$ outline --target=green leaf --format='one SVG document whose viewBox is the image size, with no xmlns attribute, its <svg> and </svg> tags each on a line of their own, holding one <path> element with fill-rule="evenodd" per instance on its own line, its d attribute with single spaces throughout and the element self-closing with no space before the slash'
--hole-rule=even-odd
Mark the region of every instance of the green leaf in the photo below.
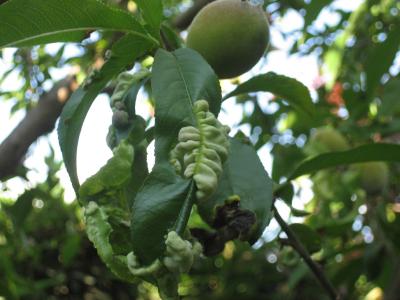
<svg viewBox="0 0 400 300">
<path fill-rule="evenodd" d="M 114 156 L 108 160 L 108 162 L 94 175 L 86 180 L 79 190 L 80 197 L 84 199 L 85 198 L 98 194 L 105 191 L 120 187 L 123 184 L 130 179 L 130 174 L 134 156 L 134 150 L 132 146 L 126 143 L 122 142 L 114 151 Z"/>
<path fill-rule="evenodd" d="M 174 227 L 187 197 L 193 197 L 191 190 L 191 184 L 192 180 L 179 178 L 170 168 L 165 168 L 162 166 L 156 168 L 149 176 L 146 180 L 142 188 L 139 192 L 132 208 L 132 221 L 131 225 L 132 241 L 132 247 L 135 255 L 141 259 L 143 264 L 150 264 L 164 253 L 165 246 L 164 241 L 164 237 L 170 230 L 174 229 Z"/>
<path fill-rule="evenodd" d="M 308 89 L 300 82 L 292 78 L 277 74 L 273 72 L 270 72 L 265 74 L 256 76 L 241 84 L 238 87 L 223 98 L 224 100 L 234 96 L 246 93 L 258 92 L 262 91 L 265 92 L 269 92 L 285 100 L 296 109 L 300 111 L 305 112 L 311 115 L 314 113 L 314 106 Z"/>
<path fill-rule="evenodd" d="M 107 138 L 107 144 L 111 149 L 120 143 L 123 139 L 128 139 L 133 146 L 140 144 L 144 139 L 144 132 L 146 125 L 146 121 L 141 117 L 137 115 L 135 109 L 138 92 L 146 83 L 150 76 L 150 72 L 146 69 L 142 69 L 132 74 L 129 80 L 124 79 L 126 73 L 121 73 L 122 78 L 118 77 L 116 87 L 111 98 L 111 108 L 116 111 L 115 102 L 122 102 L 125 106 L 124 110 L 128 115 L 128 124 L 125 126 L 120 126 L 113 124 L 109 127 L 109 132 Z M 128 89 L 121 94 L 121 90 L 117 92 L 117 88 Z M 122 84 L 122 88 L 118 86 Z M 118 97 L 114 96 L 117 94 Z"/>
<path fill-rule="evenodd" d="M 75 91 L 63 109 L 58 127 L 58 131 L 59 141 L 65 164 L 76 194 L 79 188 L 79 181 L 77 176 L 76 161 L 76 153 L 80 132 L 87 113 L 96 97 L 112 78 L 122 71 L 128 65 L 135 61 L 141 55 L 151 48 L 152 44 L 146 39 L 136 36 L 130 35 L 126 35 L 117 42 L 112 49 L 112 56 L 104 65 L 92 80 L 91 84 L 87 84 Z"/>
<path fill-rule="evenodd" d="M 305 157 L 304 153 L 302 149 L 292 145 L 286 146 L 280 144 L 276 144 L 272 150 L 273 158 L 272 172 L 271 177 L 275 182 L 279 182 L 282 177 L 287 177 L 291 174 L 298 163 L 302 161 Z"/>
<path fill-rule="evenodd" d="M 81 187 L 79 191 L 79 202 L 85 206 L 85 219 L 86 229 L 89 239 L 91 240 L 105 264 L 119 277 L 132 282 L 133 278 L 127 267 L 126 256 L 131 250 L 130 229 L 130 212 L 128 198 L 125 192 L 130 182 L 133 159 L 134 154 L 133 147 L 124 140 L 115 148 L 113 157 L 93 176 L 88 179 Z"/>
<path fill-rule="evenodd" d="M 392 79 L 386 83 L 384 87 L 384 92 L 382 98 L 382 103 L 380 107 L 379 106 L 378 114 L 381 116 L 393 116 L 400 113 L 400 103 L 399 99 L 400 91 L 400 79 Z M 394 125 L 393 121 L 390 125 Z"/>
<path fill-rule="evenodd" d="M 86 230 L 89 238 L 94 245 L 100 257 L 114 274 L 120 278 L 131 282 L 135 279 L 128 269 L 126 256 L 116 254 L 110 242 L 110 238 L 113 230 L 109 222 L 109 217 L 104 208 L 99 206 L 91 200 L 85 208 L 85 218 Z"/>
<path fill-rule="evenodd" d="M 291 212 L 294 217 L 305 217 L 310 215 L 313 213 L 304 210 L 300 210 L 293 207 L 290 207 Z"/>
<path fill-rule="evenodd" d="M 363 145 L 347 151 L 326 153 L 303 160 L 290 177 L 289 181 L 299 177 L 303 175 L 313 173 L 320 170 L 341 165 L 346 165 L 356 163 L 373 161 L 377 161 L 400 162 L 400 145 L 380 143 L 372 144 Z"/>
<path fill-rule="evenodd" d="M 184 42 L 182 38 L 181 38 L 179 34 L 169 23 L 165 21 L 161 23 L 161 31 L 163 42 L 165 45 L 171 49 L 176 49 L 184 47 Z"/>
<path fill-rule="evenodd" d="M 128 136 L 128 140 L 130 144 L 134 146 L 135 151 L 134 160 L 133 164 L 131 168 L 131 178 L 126 188 L 126 192 L 128 200 L 129 206 L 131 208 L 137 193 L 142 186 L 145 180 L 149 173 L 148 169 L 147 160 L 147 149 L 148 143 L 145 138 L 145 129 L 146 123 L 140 116 L 136 116 L 132 123 L 130 135 Z"/>
<path fill-rule="evenodd" d="M 198 100 L 204 99 L 208 101 L 210 106 L 210 110 L 214 115 L 218 115 L 220 109 L 221 99 L 221 92 L 218 79 L 214 72 L 204 59 L 196 52 L 190 49 L 181 48 L 171 53 L 161 49 L 156 54 L 153 68 L 152 85 L 155 102 L 155 110 L 157 115 L 155 132 L 156 138 L 156 162 L 165 162 L 169 161 L 169 153 L 172 148 L 172 144 L 176 140 L 179 131 L 183 126 L 196 125 L 193 109 L 193 103 Z"/>
<path fill-rule="evenodd" d="M 0 48 L 6 47 L 25 46 L 55 42 L 64 42 L 79 41 L 89 32 L 96 30 L 106 30 L 126 32 L 138 36 L 143 39 L 152 39 L 146 32 L 141 24 L 130 14 L 122 10 L 110 7 L 100 1 L 94 0 L 59 0 L 55 1 L 41 0 L 13 0 L 7 2 L 0 6 Z"/>
<path fill-rule="evenodd" d="M 224 170 L 219 182 L 219 185 L 216 192 L 209 200 L 198 204 L 199 214 L 211 225 L 214 223 L 216 207 L 224 205 L 226 200 L 233 195 L 238 195 L 240 198 L 240 208 L 249 210 L 255 213 L 257 222 L 249 242 L 253 243 L 258 239 L 269 222 L 271 217 L 271 208 L 273 199 L 272 194 L 272 182 L 264 168 L 256 152 L 252 146 L 244 143 L 234 138 L 230 138 L 230 153 L 228 159 L 224 165 Z"/>
<path fill-rule="evenodd" d="M 32 210 L 33 209 L 32 202 L 36 196 L 37 191 L 34 189 L 32 190 L 26 190 L 23 194 L 19 196 L 15 202 L 11 207 L 7 207 L 6 211 L 10 214 L 11 218 L 14 223 L 16 228 L 21 229 L 26 219 Z"/>
<path fill-rule="evenodd" d="M 163 16 L 163 8 L 162 1 L 160 0 L 138 0 L 134 1 L 136 2 L 138 6 L 145 21 L 152 27 L 157 30 L 159 30 L 160 26 Z"/>
<path fill-rule="evenodd" d="M 65 267 L 69 267 L 74 261 L 75 257 L 78 255 L 82 248 L 81 247 L 82 238 L 81 237 L 78 233 L 74 233 L 67 236 L 65 241 L 64 241 L 60 250 L 60 254 L 62 262 Z"/>
<path fill-rule="evenodd" d="M 365 68 L 367 80 L 366 82 L 367 86 L 367 96 L 372 97 L 374 93 L 376 88 L 379 84 L 382 77 L 385 72 L 388 72 L 389 67 L 391 66 L 398 51 L 400 46 L 400 25 L 393 24 L 393 29 L 388 33 L 385 41 L 377 45 L 373 48 L 366 61 L 367 61 Z"/>
<path fill-rule="evenodd" d="M 294 223 L 289 225 L 289 228 L 292 230 L 302 243 L 310 254 L 317 252 L 322 249 L 321 248 L 321 239 L 317 233 L 313 229 L 308 226 L 304 224 L 298 223 Z"/>
</svg>

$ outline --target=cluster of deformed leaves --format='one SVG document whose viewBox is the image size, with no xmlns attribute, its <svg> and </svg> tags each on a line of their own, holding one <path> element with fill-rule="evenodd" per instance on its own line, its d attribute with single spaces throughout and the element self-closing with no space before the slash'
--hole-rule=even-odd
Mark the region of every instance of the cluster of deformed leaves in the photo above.
<svg viewBox="0 0 400 300">
<path fill-rule="evenodd" d="M 85 209 L 85 221 L 89 238 L 97 249 L 100 256 L 110 269 L 120 278 L 132 282 L 137 276 L 159 286 L 163 298 L 175 298 L 180 272 L 187 272 L 198 254 L 214 255 L 222 251 L 226 242 L 237 238 L 254 243 L 260 236 L 269 221 L 272 201 L 272 184 L 255 151 L 249 143 L 239 138 L 227 138 L 227 128 L 221 125 L 217 118 L 221 103 L 221 93 L 218 80 L 213 71 L 200 55 L 190 49 L 180 49 L 173 52 L 159 50 L 156 54 L 152 72 L 142 70 L 134 74 L 123 73 L 119 76 L 115 91 L 111 99 L 113 118 L 107 139 L 108 144 L 113 150 L 114 155 L 102 169 L 79 187 L 79 201 Z M 135 102 L 139 88 L 151 77 L 152 92 L 155 100 L 155 145 L 156 163 L 149 175 L 146 160 L 148 143 L 144 120 L 135 114 Z M 209 229 L 191 228 L 189 232 L 187 226 L 194 204 L 205 222 L 209 224 Z M 66 122 L 60 124 L 61 137 L 70 131 Z M 65 110 L 64 115 L 74 112 L 69 104 Z M 99 79 L 95 78 L 87 84 L 86 90 Z M 171 238 L 174 233 L 177 238 Z"/>
</svg>

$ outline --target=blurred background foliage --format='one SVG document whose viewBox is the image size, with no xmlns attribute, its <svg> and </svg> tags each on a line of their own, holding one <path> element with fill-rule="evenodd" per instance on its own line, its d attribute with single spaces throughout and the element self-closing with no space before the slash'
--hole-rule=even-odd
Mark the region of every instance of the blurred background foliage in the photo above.
<svg viewBox="0 0 400 300">
<path fill-rule="evenodd" d="M 333 0 L 268 0 L 264 2 L 272 25 L 289 13 L 297 13 L 303 20 L 303 27 L 290 32 L 279 32 L 284 37 L 293 39 L 290 55 L 302 56 L 313 55 L 319 59 L 320 77 L 316 78 L 313 96 L 317 113 L 313 119 L 291 109 L 283 99 L 273 98 L 268 109 L 263 106 L 265 94 L 240 95 L 235 102 L 244 107 L 250 105 L 251 111 L 246 110 L 240 124 L 249 126 L 252 141 L 258 150 L 268 144 L 273 159 L 272 176 L 277 184 L 288 177 L 300 161 L 315 153 L 309 139 L 316 128 L 329 126 L 341 133 L 351 147 L 373 142 L 400 143 L 400 54 L 400 2 L 395 0 L 365 0 L 353 11 L 338 9 Z M 48 170 L 47 178 L 38 184 L 33 184 L 26 180 L 26 189 L 16 200 L 0 195 L 0 298 L 11 299 L 159 299 L 154 287 L 139 282 L 133 286 L 117 280 L 103 265 L 85 234 L 80 211 L 76 202 L 64 203 L 64 190 L 57 175 L 61 165 L 52 152 L 45 160 Z M 340 167 L 319 172 L 311 176 L 313 197 L 301 210 L 293 208 L 292 195 L 301 196 L 301 187 L 289 187 L 281 197 L 291 209 L 290 215 L 297 223 L 291 226 L 317 262 L 321 264 L 330 279 L 346 299 L 399 299 L 400 291 L 400 166 L 392 164 L 389 168 L 388 182 L 384 189 L 371 193 L 361 182 L 353 167 Z M 293 251 L 285 237 L 279 234 L 271 238 L 260 241 L 252 248 L 242 243 L 229 242 L 221 255 L 199 262 L 184 279 L 179 290 L 185 299 L 328 299 L 325 294 L 297 254 Z M 101 65 L 106 51 L 118 37 L 110 33 L 96 33 L 75 47 L 74 55 L 65 55 L 70 49 L 68 45 L 63 46 L 55 53 L 50 53 L 45 46 L 18 49 L 13 56 L 13 65 L 0 80 L 0 86 L 11 72 L 17 72 L 22 86 L 16 90 L 0 89 L 1 101 L 13 101 L 12 113 L 19 111 L 28 111 L 36 106 L 41 95 L 54 85 L 52 70 L 72 69 L 81 80 L 97 65 Z M 192 1 L 178 0 L 164 0 L 166 21 L 173 28 L 175 19 L 192 5 Z M 109 0 L 107 2 L 135 13 L 135 1 Z M 315 21 L 324 11 L 335 17 L 338 22 L 325 22 L 323 26 L 315 26 Z M 26 169 L 17 175 L 26 179 Z M 3 183 L 0 191 L 6 192 L 7 186 Z"/>
</svg>

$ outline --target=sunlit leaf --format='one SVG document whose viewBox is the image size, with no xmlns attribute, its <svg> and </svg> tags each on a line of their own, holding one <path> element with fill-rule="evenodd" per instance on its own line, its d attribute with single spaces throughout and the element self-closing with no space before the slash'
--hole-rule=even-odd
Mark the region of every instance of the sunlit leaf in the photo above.
<svg viewBox="0 0 400 300">
<path fill-rule="evenodd" d="M 367 144 L 347 151 L 326 153 L 313 157 L 307 159 L 300 163 L 288 180 L 292 180 L 306 174 L 313 173 L 320 170 L 332 167 L 370 161 L 377 161 L 400 162 L 400 145 L 392 144 L 379 143 L 375 144 Z"/>
<path fill-rule="evenodd" d="M 134 2 L 136 2 L 140 10 L 145 21 L 151 26 L 155 29 L 159 29 L 163 16 L 163 8 L 162 1 L 160 0 L 137 0 Z"/>
<path fill-rule="evenodd" d="M 282 98 L 295 108 L 303 112 L 305 112 L 311 115 L 314 113 L 314 105 L 313 105 L 309 90 L 300 82 L 295 79 L 282 75 L 271 72 L 265 74 L 256 76 L 241 84 L 233 91 L 224 97 L 224 100 L 231 97 L 246 93 L 259 92 L 261 91 L 266 92 L 270 92 L 278 97 Z"/>
<path fill-rule="evenodd" d="M 144 39 L 150 39 L 141 24 L 130 14 L 121 10 L 107 6 L 103 2 L 94 0 L 59 0 L 55 1 L 41 0 L 13 0 L 7 2 L 0 6 L 0 48 L 6 47 L 25 46 L 55 42 L 62 42 L 79 41 L 86 35 L 92 31 L 97 30 L 102 30 L 121 31 L 139 36 Z"/>
</svg>

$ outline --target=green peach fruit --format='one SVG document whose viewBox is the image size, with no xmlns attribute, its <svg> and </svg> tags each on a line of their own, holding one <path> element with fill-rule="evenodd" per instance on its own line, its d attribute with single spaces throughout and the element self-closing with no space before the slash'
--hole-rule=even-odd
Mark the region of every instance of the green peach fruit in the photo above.
<svg viewBox="0 0 400 300">
<path fill-rule="evenodd" d="M 360 184 L 365 191 L 369 194 L 374 194 L 379 193 L 383 191 L 387 185 L 389 180 L 389 169 L 386 163 L 382 162 L 370 162 L 366 163 L 355 164 L 355 168 L 359 173 Z"/>
<path fill-rule="evenodd" d="M 207 5 L 202 9 L 194 19 L 188 30 L 187 42 L 187 46 L 199 52 L 211 66 L 215 71 L 219 78 L 230 78 L 238 76 L 248 71 L 259 61 L 266 49 L 269 43 L 269 25 L 265 13 L 261 7 L 255 6 L 247 1 L 239 0 L 218 0 Z"/>
<path fill-rule="evenodd" d="M 322 127 L 317 129 L 315 133 L 311 137 L 311 143 L 315 145 L 318 149 L 320 153 L 329 152 L 340 151 L 344 151 L 349 149 L 349 144 L 345 138 L 340 132 L 333 128 L 329 127 Z"/>
</svg>

